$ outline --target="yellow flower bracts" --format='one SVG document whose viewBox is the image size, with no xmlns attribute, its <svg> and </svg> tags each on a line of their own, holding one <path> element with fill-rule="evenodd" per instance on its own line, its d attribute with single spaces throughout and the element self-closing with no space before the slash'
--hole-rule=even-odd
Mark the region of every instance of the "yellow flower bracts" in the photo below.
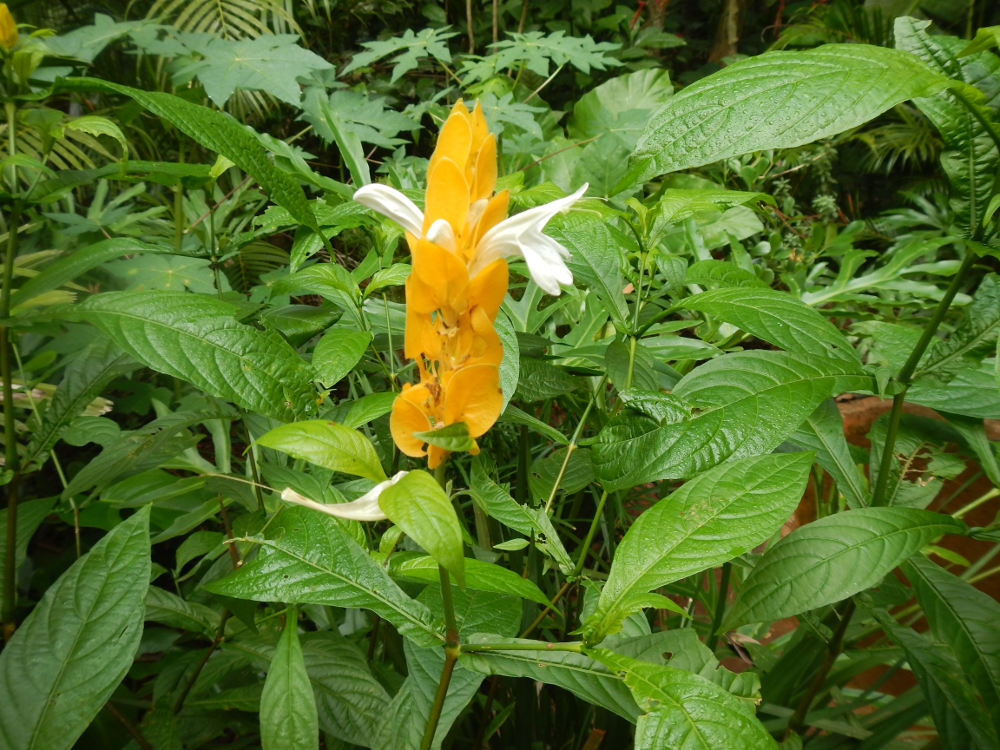
<svg viewBox="0 0 1000 750">
<path fill-rule="evenodd" d="M 477 103 L 471 113 L 460 100 L 444 123 L 429 165 L 423 212 L 399 191 L 385 185 L 371 184 L 356 191 L 354 199 L 399 223 L 405 230 L 413 265 L 406 285 L 406 319 L 404 354 L 417 363 L 418 382 L 405 385 L 394 403 L 390 420 L 392 437 L 401 451 L 412 457 L 428 456 L 428 468 L 437 468 L 449 451 L 426 442 L 416 434 L 464 421 L 472 438 L 480 437 L 496 422 L 503 404 L 498 368 L 504 352 L 493 323 L 508 288 L 507 256 L 523 256 L 536 283 L 547 292 L 558 295 L 561 285 L 573 281 L 565 262 L 567 250 L 540 231 L 554 214 L 568 208 L 585 193 L 586 185 L 572 195 L 506 219 L 508 191 L 494 194 L 497 175 L 496 142 Z"/>
</svg>

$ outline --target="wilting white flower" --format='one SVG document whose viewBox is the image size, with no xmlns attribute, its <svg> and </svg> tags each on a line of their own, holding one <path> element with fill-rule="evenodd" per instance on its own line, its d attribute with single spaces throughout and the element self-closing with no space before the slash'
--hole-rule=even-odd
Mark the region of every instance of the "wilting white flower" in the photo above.
<svg viewBox="0 0 1000 750">
<path fill-rule="evenodd" d="M 409 472 L 401 471 L 392 477 L 376 485 L 365 494 L 353 501 L 347 503 L 331 504 L 319 503 L 302 495 L 290 488 L 285 488 L 281 494 L 282 500 L 313 509 L 331 515 L 352 520 L 363 521 L 375 521 L 386 520 L 387 516 L 382 511 L 378 503 L 379 496 L 387 488 L 395 484 Z"/>
<path fill-rule="evenodd" d="M 470 277 L 499 257 L 520 256 L 526 261 L 530 275 L 537 285 L 546 292 L 555 295 L 560 294 L 560 284 L 572 284 L 572 275 L 565 261 L 570 251 L 541 231 L 556 214 L 567 210 L 584 195 L 589 185 L 585 184 L 573 194 L 540 206 L 535 207 L 503 220 L 488 230 L 480 240 L 469 264 Z M 423 235 L 423 213 L 410 199 L 394 188 L 379 184 L 371 184 L 358 189 L 353 196 L 356 201 L 396 222 L 413 236 L 425 238 L 450 250 L 454 249 L 454 230 L 445 222 L 437 219 Z M 482 206 L 475 205 L 470 208 L 470 213 L 482 211 Z"/>
</svg>

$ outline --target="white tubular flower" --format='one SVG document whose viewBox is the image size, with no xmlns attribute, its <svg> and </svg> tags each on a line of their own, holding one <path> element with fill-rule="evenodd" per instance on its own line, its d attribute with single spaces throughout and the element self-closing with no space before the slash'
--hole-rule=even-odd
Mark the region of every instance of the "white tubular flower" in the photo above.
<svg viewBox="0 0 1000 750">
<path fill-rule="evenodd" d="M 387 516 L 382 511 L 378 503 L 379 496 L 387 488 L 395 484 L 409 472 L 401 470 L 391 478 L 378 484 L 366 493 L 352 502 L 335 504 L 327 504 L 319 503 L 302 495 L 290 488 L 284 489 L 281 494 L 282 500 L 316 510 L 337 517 L 360 521 L 375 521 L 386 520 Z"/>
<path fill-rule="evenodd" d="M 354 194 L 354 200 L 394 221 L 413 236 L 420 237 L 423 233 L 423 213 L 412 201 L 399 191 L 387 185 L 372 183 L 357 190 Z"/>
<path fill-rule="evenodd" d="M 471 276 L 498 257 L 520 256 L 526 261 L 530 275 L 537 285 L 548 294 L 560 295 L 560 284 L 572 284 L 572 275 L 565 262 L 569 255 L 569 251 L 553 239 L 542 233 L 543 228 L 557 214 L 567 210 L 584 195 L 588 187 L 586 183 L 571 195 L 527 210 L 504 220 L 488 230 L 479 242 L 477 255 L 470 271 Z"/>
<path fill-rule="evenodd" d="M 589 186 L 585 184 L 572 194 L 540 206 L 534 207 L 500 222 L 488 230 L 480 240 L 468 273 L 473 276 L 497 258 L 515 256 L 521 257 L 526 261 L 531 277 L 542 290 L 553 295 L 560 295 L 560 284 L 572 284 L 572 275 L 564 260 L 570 256 L 567 249 L 541 231 L 555 215 L 566 211 L 584 195 Z M 354 195 L 355 200 L 394 221 L 416 238 L 423 237 L 423 214 L 417 206 L 398 190 L 383 184 L 370 184 L 359 189 Z M 426 239 L 454 252 L 455 242 L 453 228 L 441 219 L 433 223 L 426 234 Z M 482 211 L 482 206 L 473 206 L 470 211 Z"/>
</svg>

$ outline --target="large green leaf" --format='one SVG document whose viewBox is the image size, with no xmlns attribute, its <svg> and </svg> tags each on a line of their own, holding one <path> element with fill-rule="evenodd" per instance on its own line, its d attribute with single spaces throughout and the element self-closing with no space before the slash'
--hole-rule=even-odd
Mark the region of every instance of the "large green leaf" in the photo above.
<svg viewBox="0 0 1000 750">
<path fill-rule="evenodd" d="M 533 581 L 522 577 L 514 571 L 497 564 L 466 557 L 464 561 L 465 586 L 470 589 L 495 593 L 526 599 L 544 605 L 549 604 L 549 597 L 543 593 Z M 425 555 L 402 553 L 394 553 L 390 559 L 390 572 L 394 578 L 437 585 L 439 580 L 438 564 L 432 557 Z"/>
<path fill-rule="evenodd" d="M 100 241 L 84 247 L 54 261 L 37 274 L 26 281 L 11 294 L 11 306 L 16 307 L 47 291 L 58 287 L 65 283 L 76 279 L 85 272 L 106 262 L 124 255 L 171 253 L 171 248 L 151 244 L 128 238 L 114 238 Z"/>
<path fill-rule="evenodd" d="M 264 91 L 297 108 L 301 98 L 301 87 L 296 78 L 309 76 L 316 71 L 329 69 L 333 66 L 321 57 L 297 44 L 297 36 L 290 34 L 277 34 L 269 33 L 253 38 L 232 39 L 198 35 L 198 58 L 180 62 L 175 71 L 175 79 L 186 80 L 196 74 L 210 99 L 222 108 L 237 89 Z"/>
<path fill-rule="evenodd" d="M 735 696 L 704 677 L 667 665 L 653 664 L 630 658 L 606 649 L 595 649 L 589 652 L 605 665 L 621 674 L 643 713 L 637 718 L 635 750 L 716 750 L 720 748 L 739 748 L 743 750 L 776 750 L 778 745 L 755 716 L 755 700 Z"/>
<path fill-rule="evenodd" d="M 315 394 L 311 384 L 312 375 L 307 365 L 285 341 L 273 332 L 259 330 L 238 321 L 239 308 L 212 297 L 182 292 L 137 291 L 99 293 L 76 307 L 76 314 L 100 327 L 124 350 L 150 368 L 182 379 L 213 395 L 227 399 L 249 410 L 285 420 L 314 408 Z"/>
<path fill-rule="evenodd" d="M 849 507 L 855 508 L 865 507 L 868 503 L 868 493 L 866 483 L 851 454 L 844 432 L 843 420 L 835 403 L 831 398 L 820 404 L 816 409 L 789 438 L 789 442 L 797 447 L 814 452 L 816 461 L 834 480 L 840 493 L 845 497 Z"/>
<path fill-rule="evenodd" d="M 949 645 L 962 666 L 963 672 L 980 693 L 993 721 L 994 726 L 1000 733 L 1000 614 L 1000 604 L 995 599 L 922 557 L 915 557 L 902 565 L 902 570 L 915 589 L 918 601 L 936 637 Z"/>
<path fill-rule="evenodd" d="M 223 156 L 258 181 L 274 202 L 288 210 L 296 220 L 319 234 L 319 229 L 315 216 L 300 185 L 274 164 L 257 138 L 229 115 L 188 101 L 168 93 L 147 91 L 94 78 L 76 77 L 62 79 L 57 87 L 72 90 L 112 92 L 125 95 L 150 112 L 165 120 L 206 148 Z"/>
<path fill-rule="evenodd" d="M 925 636 L 895 624 L 889 617 L 880 618 L 890 638 L 902 647 L 909 667 L 918 681 L 926 699 L 943 747 L 970 750 L 988 750 L 1000 746 L 997 733 L 971 685 L 965 680 L 963 673 L 965 665 L 959 661 L 948 647 L 933 642 Z"/>
<path fill-rule="evenodd" d="M 694 83 L 671 98 L 652 118 L 632 157 L 639 163 L 648 162 L 642 171 L 646 177 L 703 165 L 753 151 L 797 146 L 856 127 L 904 100 L 936 93 L 950 84 L 947 78 L 927 68 L 917 58 L 905 52 L 860 44 L 829 44 L 808 51 L 774 51 L 737 62 Z"/>
<path fill-rule="evenodd" d="M 387 709 L 390 699 L 384 687 L 371 673 L 364 651 L 335 630 L 304 633 L 300 637 L 301 650 L 312 687 L 318 716 L 319 727 L 322 731 L 348 743 L 367 746 L 374 734 L 376 725 Z M 276 646 L 273 636 L 260 634 L 229 639 L 223 647 L 249 656 L 257 670 L 264 672 L 271 662 Z M 256 704 L 246 710 L 259 710 L 259 696 Z M 184 706 L 193 705 L 189 699 Z"/>
<path fill-rule="evenodd" d="M 320 726 L 324 731 L 350 743 L 362 745 L 372 736 L 377 722 L 388 706 L 389 697 L 384 688 L 372 674 L 366 656 L 358 647 L 335 632 L 306 633 L 302 638 L 302 649 L 307 669 L 314 691 Z"/>
<path fill-rule="evenodd" d="M 786 292 L 764 288 L 717 288 L 686 298 L 679 303 L 679 307 L 701 311 L 719 320 L 735 325 L 749 334 L 788 351 L 810 354 L 823 353 L 857 363 L 858 357 L 843 334 L 820 313 Z"/>
<path fill-rule="evenodd" d="M 998 378 L 995 364 L 984 361 L 977 366 L 965 367 L 958 372 L 945 384 L 935 384 L 917 383 L 907 391 L 907 400 L 937 410 L 979 419 L 1000 419 L 1000 382 Z"/>
<path fill-rule="evenodd" d="M 264 750 L 284 750 L 288 748 L 319 749 L 319 737 L 317 708 L 297 633 L 297 610 L 293 607 L 288 610 L 284 628 L 272 658 L 263 687 L 260 704 L 261 745 Z"/>
<path fill-rule="evenodd" d="M 638 715 L 637 706 L 620 676 L 586 654 L 569 651 L 552 650 L 546 642 L 512 638 L 501 639 L 491 634 L 477 634 L 465 639 L 459 663 L 471 669 L 485 673 L 527 678 L 564 688 L 586 701 L 607 709 L 631 721 Z M 476 651 L 476 644 L 508 643 L 519 647 L 515 650 Z M 525 645 L 538 647 L 524 651 Z"/>
<path fill-rule="evenodd" d="M 371 442 L 358 431 L 328 420 L 311 420 L 280 425 L 258 438 L 258 444 L 280 451 L 330 470 L 365 477 L 377 482 L 384 481 L 386 477 Z"/>
<path fill-rule="evenodd" d="M 832 359 L 798 353 L 774 351 L 745 351 L 719 357 L 699 366 L 679 381 L 672 394 L 687 402 L 693 411 L 687 419 L 663 425 L 644 419 L 633 418 L 612 424 L 601 432 L 593 449 L 593 458 L 598 477 L 608 490 L 620 489 L 659 479 L 689 477 L 726 460 L 768 453 L 780 444 L 844 379 L 857 374 L 858 366 L 844 359 Z"/>
<path fill-rule="evenodd" d="M 576 280 L 597 295 L 618 327 L 627 328 L 628 311 L 623 290 L 625 286 L 621 270 L 624 259 L 631 250 L 636 249 L 634 240 L 604 220 L 597 220 L 587 217 L 573 216 L 551 227 L 548 232 L 571 252 L 567 263 Z"/>
<path fill-rule="evenodd" d="M 757 457 L 722 464 L 696 477 L 640 515 L 628 530 L 617 548 L 597 609 L 583 627 L 587 642 L 599 642 L 604 636 L 617 631 L 626 616 L 651 603 L 648 592 L 672 582 L 722 563 L 746 552 L 770 538 L 791 514 L 801 498 L 812 462 L 812 454 L 800 453 Z"/>
<path fill-rule="evenodd" d="M 307 508 L 284 508 L 268 527 L 270 538 L 252 538 L 261 548 L 257 556 L 225 578 L 210 583 L 205 587 L 210 591 L 232 597 L 261 601 L 323 604 L 347 608 L 359 607 L 369 609 L 395 625 L 401 632 L 425 647 L 441 646 L 443 637 L 434 626 L 428 609 L 405 594 L 378 563 L 349 536 L 335 519 Z"/>
<path fill-rule="evenodd" d="M 385 514 L 442 566 L 451 573 L 459 584 L 464 586 L 464 561 L 461 525 L 451 500 L 435 479 L 425 471 L 415 470 L 408 473 L 397 482 L 383 491 L 377 501 Z"/>
<path fill-rule="evenodd" d="M 933 96 L 917 99 L 916 104 L 940 132 L 944 145 L 940 160 L 951 186 L 950 203 L 960 225 L 967 233 L 974 234 L 979 228 L 994 190 L 995 175 L 1000 162 L 1000 152 L 984 122 L 992 120 L 1000 100 L 995 81 L 1000 71 L 1000 59 L 988 52 L 958 57 L 968 42 L 953 36 L 928 34 L 926 30 L 930 23 L 909 17 L 895 19 L 894 34 L 897 47 L 912 53 L 930 69 L 938 73 L 980 88 L 988 94 L 984 101 L 974 101 L 967 93 L 961 102 L 953 93 L 942 91 Z"/>
<path fill-rule="evenodd" d="M 116 527 L 60 576 L 0 653 L 0 745 L 7 750 L 69 750 L 100 710 L 130 668 L 142 634 L 144 600 L 150 574 L 149 511 L 147 506 Z"/>
<path fill-rule="evenodd" d="M 768 549 L 738 590 L 737 598 L 722 626 L 728 630 L 738 624 L 775 620 L 839 601 L 878 584 L 891 570 L 923 547 L 947 533 L 964 534 L 967 528 L 962 522 L 945 515 L 918 509 L 891 507 L 871 507 L 841 512 L 799 527 Z"/>
</svg>

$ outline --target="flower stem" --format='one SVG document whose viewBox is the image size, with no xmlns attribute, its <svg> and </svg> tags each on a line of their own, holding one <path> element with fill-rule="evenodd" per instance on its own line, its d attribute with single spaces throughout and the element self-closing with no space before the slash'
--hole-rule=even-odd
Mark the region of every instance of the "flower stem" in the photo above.
<svg viewBox="0 0 1000 750">
<path fill-rule="evenodd" d="M 450 578 L 446 569 L 439 565 L 439 575 L 445 624 L 445 641 L 444 645 L 445 659 L 438 685 L 427 721 L 425 732 L 421 741 L 420 750 L 428 750 L 432 745 L 449 687 L 452 674 L 461 648 L 451 589 Z M 447 491 L 444 465 L 443 461 L 435 471 L 435 477 L 442 488 Z"/>
<path fill-rule="evenodd" d="M 894 446 L 902 416 L 902 408 L 913 374 L 947 312 L 967 273 L 973 266 L 976 256 L 972 248 L 966 248 L 966 256 L 926 325 L 919 339 L 896 377 L 896 381 L 902 390 L 894 395 L 889 417 L 889 423 L 882 451 L 878 473 L 872 495 L 872 506 L 884 505 L 890 471 L 894 457 Z"/>
</svg>

